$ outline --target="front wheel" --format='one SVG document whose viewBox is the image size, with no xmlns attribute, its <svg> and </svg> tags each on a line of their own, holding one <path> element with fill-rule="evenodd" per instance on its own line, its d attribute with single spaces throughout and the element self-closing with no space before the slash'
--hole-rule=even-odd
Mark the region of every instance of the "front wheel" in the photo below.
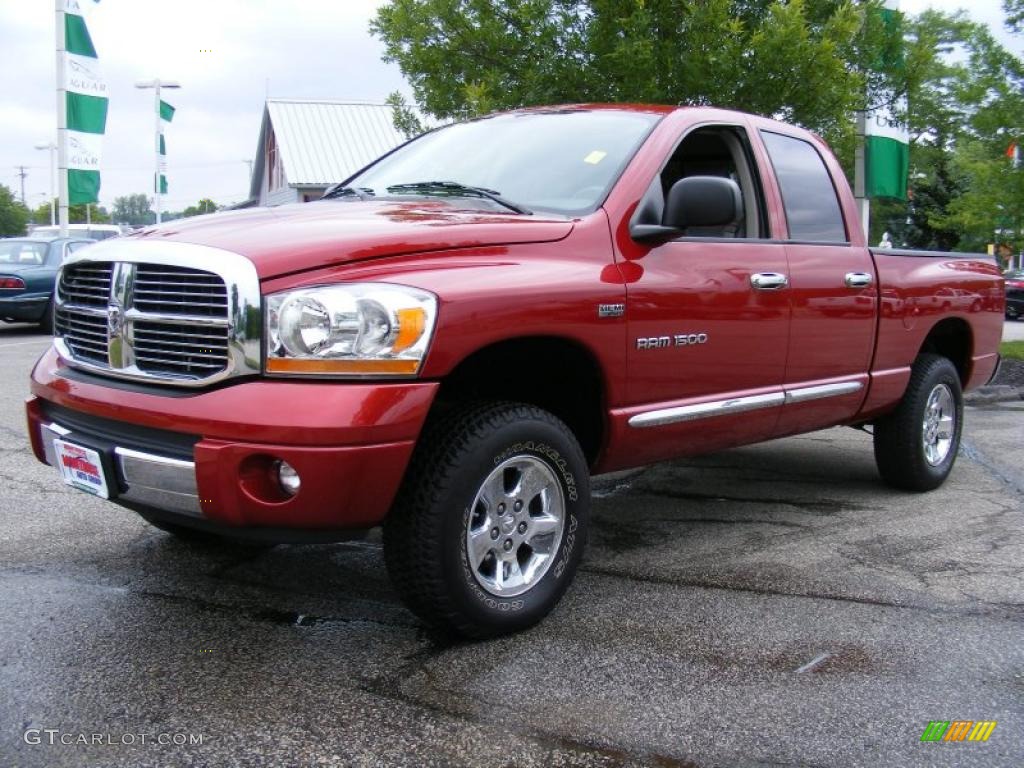
<svg viewBox="0 0 1024 768">
<path fill-rule="evenodd" d="M 895 411 L 876 422 L 874 429 L 874 450 L 877 466 L 884 481 L 893 487 L 913 491 L 929 491 L 942 484 L 951 472 L 960 444 L 963 416 L 963 400 L 958 372 L 949 359 L 935 354 L 922 354 L 915 361 L 907 390 Z"/>
<path fill-rule="evenodd" d="M 589 516 L 589 473 L 583 453 L 571 431 L 552 414 L 527 404 L 489 403 L 464 409 L 448 419 L 427 426 L 384 531 L 384 555 L 389 574 L 400 596 L 415 614 L 435 628 L 473 638 L 485 638 L 518 631 L 538 622 L 556 605 L 571 582 L 582 553 Z"/>
</svg>

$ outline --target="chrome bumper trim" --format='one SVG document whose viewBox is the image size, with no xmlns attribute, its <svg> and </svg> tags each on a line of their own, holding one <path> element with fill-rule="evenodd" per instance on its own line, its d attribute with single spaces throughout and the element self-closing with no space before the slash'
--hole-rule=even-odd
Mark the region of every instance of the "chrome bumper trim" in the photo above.
<svg viewBox="0 0 1024 768">
<path fill-rule="evenodd" d="M 155 455 L 121 447 L 115 447 L 115 465 L 128 489 L 117 494 L 117 499 L 200 518 L 203 517 L 198 496 L 194 462 Z M 55 422 L 41 426 L 43 445 L 47 461 L 52 466 L 58 465 L 52 439 L 66 437 L 70 431 Z"/>
</svg>

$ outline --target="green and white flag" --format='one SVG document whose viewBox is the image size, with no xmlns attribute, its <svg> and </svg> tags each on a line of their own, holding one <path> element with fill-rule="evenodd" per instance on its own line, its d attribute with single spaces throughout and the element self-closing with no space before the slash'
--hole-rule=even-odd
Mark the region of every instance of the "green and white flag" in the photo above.
<svg viewBox="0 0 1024 768">
<path fill-rule="evenodd" d="M 154 191 L 158 192 L 162 195 L 168 193 L 166 149 L 166 144 L 163 132 L 164 129 L 163 122 L 170 123 L 173 119 L 175 108 L 163 100 L 159 100 L 159 113 L 161 120 L 161 124 L 159 138 L 159 180 L 154 179 Z"/>
<path fill-rule="evenodd" d="M 78 0 L 66 0 L 64 20 L 64 81 L 66 112 L 66 154 L 69 205 L 98 202 L 102 137 L 105 131 L 108 103 L 108 89 L 99 69 L 97 53 L 93 44 Z"/>
<path fill-rule="evenodd" d="M 868 198 L 893 198 L 905 200 L 907 196 L 907 182 L 909 170 L 909 132 L 900 117 L 907 114 L 907 102 L 905 96 L 892 95 L 888 104 L 867 114 L 865 121 L 865 193 Z M 884 24 L 895 34 L 899 34 L 900 20 L 897 0 L 886 0 L 882 11 Z M 890 67 L 902 67 L 902 61 L 890 61 L 885 64 Z"/>
</svg>

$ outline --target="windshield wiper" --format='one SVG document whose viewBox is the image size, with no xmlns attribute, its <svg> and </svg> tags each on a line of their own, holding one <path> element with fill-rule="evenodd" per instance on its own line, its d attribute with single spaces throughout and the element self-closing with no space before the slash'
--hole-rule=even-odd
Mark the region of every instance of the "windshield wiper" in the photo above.
<svg viewBox="0 0 1024 768">
<path fill-rule="evenodd" d="M 353 196 L 357 197 L 362 201 L 369 200 L 374 194 L 373 189 L 367 187 L 359 188 L 348 186 L 341 184 L 336 184 L 325 191 L 320 199 L 325 199 L 339 197 Z"/>
<path fill-rule="evenodd" d="M 423 182 L 405 183 L 387 186 L 387 191 L 398 193 L 406 192 L 428 194 L 434 193 L 447 194 L 454 196 L 460 196 L 473 195 L 490 200 L 516 213 L 526 215 L 532 215 L 532 211 L 518 204 L 512 202 L 501 197 L 499 192 L 485 188 L 467 185 L 453 181 L 427 181 Z"/>
</svg>

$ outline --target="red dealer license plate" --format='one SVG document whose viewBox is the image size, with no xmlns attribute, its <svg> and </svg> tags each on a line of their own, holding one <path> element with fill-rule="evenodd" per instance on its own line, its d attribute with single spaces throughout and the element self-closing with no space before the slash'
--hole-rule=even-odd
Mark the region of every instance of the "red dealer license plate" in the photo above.
<svg viewBox="0 0 1024 768">
<path fill-rule="evenodd" d="M 105 499 L 109 497 L 108 487 L 105 478 L 99 453 L 94 450 L 66 442 L 60 439 L 54 439 L 53 443 L 55 448 L 59 470 L 65 482 L 74 487 Z"/>
</svg>

